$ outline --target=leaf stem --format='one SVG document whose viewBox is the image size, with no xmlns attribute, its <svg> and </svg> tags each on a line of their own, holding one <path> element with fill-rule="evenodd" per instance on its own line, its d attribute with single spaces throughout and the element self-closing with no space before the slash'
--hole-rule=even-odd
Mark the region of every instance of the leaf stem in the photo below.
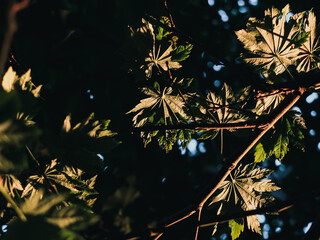
<svg viewBox="0 0 320 240">
<path fill-rule="evenodd" d="M 220 136 L 221 134 L 220 139 L 220 152 L 222 156 L 223 154 L 223 129 L 220 130 Z"/>
</svg>

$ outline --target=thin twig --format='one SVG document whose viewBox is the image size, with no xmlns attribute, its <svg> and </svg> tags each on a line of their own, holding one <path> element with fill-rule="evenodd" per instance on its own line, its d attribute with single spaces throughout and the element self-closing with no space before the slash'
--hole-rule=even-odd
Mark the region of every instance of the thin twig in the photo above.
<svg viewBox="0 0 320 240">
<path fill-rule="evenodd" d="M 172 27 L 175 28 L 175 26 L 172 16 L 171 12 L 168 7 L 167 0 L 164 0 L 164 5 L 169 17 L 170 21 Z"/>
<path fill-rule="evenodd" d="M 23 0 L 20 2 L 16 2 L 13 0 L 9 0 L 8 6 L 7 17 L 7 24 L 6 29 L 4 35 L 3 42 L 1 47 L 0 58 L 0 75 L 2 75 L 6 64 L 10 49 L 13 36 L 17 30 L 16 14 L 20 11 L 28 6 L 30 0 Z M 1 77 L 0 84 L 2 84 L 2 79 Z"/>
</svg>

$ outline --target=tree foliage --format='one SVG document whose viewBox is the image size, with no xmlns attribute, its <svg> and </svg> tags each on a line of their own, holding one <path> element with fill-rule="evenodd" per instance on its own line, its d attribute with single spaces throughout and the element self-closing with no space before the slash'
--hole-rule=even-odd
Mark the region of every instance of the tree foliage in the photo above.
<svg viewBox="0 0 320 240">
<path fill-rule="evenodd" d="M 208 239 L 226 233 L 229 239 L 261 239 L 264 227 L 257 214 L 260 210 L 262 214 L 279 213 L 293 206 L 289 200 L 285 208 L 277 208 L 287 202 L 280 197 L 291 190 L 274 176 L 275 166 L 269 163 L 275 160 L 282 165 L 290 161 L 290 152 L 305 154 L 307 147 L 306 123 L 303 113 L 292 108 L 307 93 L 315 93 L 320 85 L 318 78 L 310 74 L 317 74 L 319 65 L 319 31 L 313 9 L 293 14 L 288 4 L 280 10 L 273 6 L 266 10 L 262 19 L 250 16 L 245 29 L 233 29 L 232 36 L 238 38 L 244 50 L 232 60 L 211 53 L 185 32 L 176 27 L 172 13 L 164 0 L 165 13 L 139 14 L 133 21 L 130 16 L 111 15 L 117 20 L 103 30 L 93 27 L 103 16 L 95 13 L 101 6 L 99 0 L 88 3 L 65 1 L 43 15 L 58 19 L 64 28 L 48 53 L 52 58 L 49 66 L 41 67 L 46 62 L 32 57 L 33 49 L 26 52 L 23 34 L 30 36 L 22 19 L 43 8 L 41 1 L 23 1 L 7 1 L 8 25 L 3 25 L 3 39 L 0 60 L 5 62 L 1 79 L 0 102 L 0 160 L 1 224 L 8 227 L 3 233 L 3 239 L 194 239 Z M 236 84 L 230 79 L 206 86 L 203 79 L 196 77 L 192 69 L 197 69 L 207 56 L 207 66 L 223 66 L 225 76 L 249 76 L 247 80 Z M 124 10 L 123 3 L 103 3 Z M 192 153 L 192 146 L 195 141 L 198 145 L 197 153 Z M 70 48 L 74 59 L 65 61 Z M 94 57 L 99 51 L 103 51 L 97 61 Z M 179 228 L 178 223 L 187 227 L 188 231 Z M 198 219 L 187 222 L 195 214 Z M 43 33 L 53 37 L 50 31 Z M 75 22 L 80 19 L 79 27 Z"/>
</svg>

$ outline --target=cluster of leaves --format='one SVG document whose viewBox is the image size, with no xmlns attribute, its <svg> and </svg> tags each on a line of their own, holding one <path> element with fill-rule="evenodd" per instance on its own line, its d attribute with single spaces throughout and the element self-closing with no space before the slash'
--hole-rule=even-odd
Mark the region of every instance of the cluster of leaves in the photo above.
<svg viewBox="0 0 320 240">
<path fill-rule="evenodd" d="M 293 64 L 298 72 L 302 71 L 307 72 L 319 67 L 319 31 L 316 22 L 316 18 L 312 10 L 298 13 L 291 17 L 287 23 L 286 19 L 290 10 L 289 3 L 281 11 L 273 7 L 265 11 L 265 16 L 263 20 L 253 18 L 249 18 L 246 30 L 240 30 L 236 32 L 237 37 L 244 45 L 248 52 L 241 55 L 241 58 L 246 62 L 258 67 L 258 70 L 269 73 L 273 73 L 277 75 L 289 70 L 287 68 Z"/>
<path fill-rule="evenodd" d="M 210 205 L 215 206 L 220 205 L 216 215 L 222 215 L 234 211 L 240 211 L 236 209 L 251 210 L 267 206 L 267 205 L 275 199 L 271 194 L 272 191 L 276 191 L 280 189 L 269 179 L 265 179 L 273 172 L 268 169 L 257 168 L 255 162 L 244 166 L 240 164 L 238 168 L 230 175 L 230 179 L 223 182 L 211 200 Z M 244 219 L 229 220 L 229 225 L 231 228 L 231 233 L 232 239 L 237 239 L 244 229 Z M 260 224 L 256 215 L 246 217 L 246 224 L 249 230 L 261 234 Z"/>
<path fill-rule="evenodd" d="M 292 145 L 303 151 L 304 149 L 304 137 L 303 130 L 306 129 L 304 119 L 299 115 L 302 113 L 291 110 L 275 125 L 275 130 L 269 132 L 266 137 L 261 140 L 255 147 L 255 162 L 260 162 L 274 155 L 275 158 L 282 160 L 285 156 L 289 150 L 289 143 L 292 142 Z"/>
<path fill-rule="evenodd" d="M 178 37 L 163 27 L 171 28 L 171 23 L 167 18 L 163 17 L 160 21 L 163 26 L 156 28 L 149 22 L 142 18 L 142 26 L 136 30 L 131 29 L 131 35 L 139 48 L 147 52 L 147 56 L 139 62 L 140 68 L 144 70 L 145 74 L 141 80 L 147 80 L 148 87 L 142 87 L 141 92 L 149 98 L 142 99 L 138 105 L 127 113 L 137 113 L 133 118 L 133 124 L 135 127 L 168 125 L 181 124 L 187 124 L 191 119 L 190 107 L 188 105 L 188 100 L 191 95 L 182 93 L 190 86 L 193 79 L 189 78 L 179 79 L 172 77 L 173 71 L 182 67 L 181 62 L 187 59 L 191 52 L 192 44 L 180 44 Z M 163 131 L 142 132 L 141 135 L 144 141 L 145 145 L 149 143 L 152 137 L 157 137 L 160 146 L 163 146 L 166 151 L 171 150 L 174 143 L 180 138 L 184 147 L 191 139 L 191 131 L 185 130 L 165 130 Z"/>
<path fill-rule="evenodd" d="M 1 172 L 0 179 L 0 191 L 9 203 L 1 203 L 0 222 L 8 225 L 8 233 L 4 234 L 3 239 L 21 239 L 25 238 L 40 239 L 85 239 L 80 233 L 91 225 L 97 222 L 99 218 L 92 209 L 99 193 L 94 188 L 97 177 L 97 173 L 103 169 L 103 163 L 97 154 L 103 154 L 119 144 L 113 137 L 117 134 L 108 129 L 109 120 L 103 121 L 95 120 L 94 114 L 72 127 L 70 114 L 65 119 L 61 131 L 61 135 L 57 134 L 54 138 L 58 139 L 57 152 L 45 145 L 40 139 L 44 134 L 37 125 L 36 116 L 32 116 L 20 110 L 27 109 L 30 102 L 20 97 L 26 94 L 32 95 L 32 103 L 41 106 L 40 90 L 42 86 L 35 87 L 31 80 L 30 69 L 19 78 L 13 68 L 9 67 L 2 80 L 2 89 L 0 93 L 2 114 L 0 126 L 0 168 Z M 55 159 L 48 162 L 48 158 Z"/>
<path fill-rule="evenodd" d="M 223 130 L 216 127 L 210 130 L 210 125 L 219 125 L 257 123 L 257 127 L 264 127 L 262 123 L 268 124 L 268 120 L 273 112 L 283 101 L 286 97 L 286 92 L 266 92 L 258 95 L 253 86 L 248 86 L 235 94 L 226 83 L 217 91 L 208 91 L 207 96 L 203 96 L 199 93 L 191 92 L 189 86 L 191 82 L 188 78 L 179 80 L 173 76 L 173 71 L 182 67 L 180 62 L 188 57 L 191 52 L 191 46 L 178 45 L 177 37 L 167 29 L 172 29 L 169 19 L 162 18 L 158 27 L 143 19 L 143 26 L 132 32 L 132 36 L 148 54 L 142 61 L 139 68 L 145 71 L 144 79 L 147 86 L 140 89 L 147 97 L 127 113 L 135 113 L 133 120 L 133 126 L 141 129 L 141 136 L 145 144 L 149 143 L 152 138 L 156 138 L 161 146 L 167 151 L 171 150 L 174 143 L 178 140 L 183 143 L 184 148 L 192 137 L 202 140 L 212 140 L 220 133 L 223 140 Z M 252 18 L 248 20 L 247 28 L 236 32 L 237 37 L 241 41 L 248 52 L 241 54 L 241 59 L 255 66 L 258 72 L 263 73 L 265 83 L 273 85 L 284 80 L 277 75 L 287 72 L 294 79 L 288 68 L 294 66 L 297 72 L 307 72 L 318 68 L 320 63 L 319 54 L 319 35 L 315 16 L 312 10 L 299 13 L 287 20 L 290 9 L 288 4 L 280 11 L 275 8 L 267 9 L 263 20 Z M 211 204 L 221 203 L 217 214 L 223 214 L 235 209 L 250 210 L 266 206 L 275 199 L 269 193 L 279 189 L 270 180 L 265 178 L 271 174 L 271 170 L 258 168 L 256 164 L 272 156 L 282 161 L 291 145 L 304 151 L 304 138 L 303 131 L 306 127 L 300 113 L 291 110 L 275 125 L 255 147 L 254 154 L 254 163 L 244 166 L 239 166 L 231 176 L 230 180 L 224 181 L 221 185 L 217 195 L 213 198 Z M 244 229 L 244 219 L 236 219 L 229 221 L 232 239 L 236 239 Z M 260 225 L 256 216 L 250 216 L 246 218 L 248 229 L 261 234 Z M 148 126 L 159 126 L 159 130 L 148 130 Z M 178 126 L 173 130 L 164 128 L 169 125 Z M 161 47 L 167 44 L 166 50 L 162 54 Z M 236 131 L 230 127 L 228 131 Z M 182 130 L 190 126 L 189 130 Z"/>
</svg>

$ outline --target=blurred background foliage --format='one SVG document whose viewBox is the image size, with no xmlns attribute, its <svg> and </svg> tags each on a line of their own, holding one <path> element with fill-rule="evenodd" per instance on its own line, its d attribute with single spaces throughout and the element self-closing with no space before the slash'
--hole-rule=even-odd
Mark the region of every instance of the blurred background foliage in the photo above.
<svg viewBox="0 0 320 240">
<path fill-rule="evenodd" d="M 154 226 L 156 221 L 175 212 L 188 205 L 192 200 L 221 167 L 219 139 L 200 142 L 192 140 L 184 151 L 178 144 L 168 155 L 154 141 L 145 148 L 138 134 L 130 134 L 131 118 L 125 114 L 140 101 L 139 83 L 134 75 L 128 72 L 128 64 L 134 51 L 128 26 L 137 27 L 143 17 L 151 15 L 157 18 L 168 14 L 162 0 L 149 1 L 145 0 L 31 0 L 29 6 L 17 14 L 18 28 L 13 40 L 8 66 L 12 66 L 20 75 L 32 68 L 32 81 L 37 85 L 43 84 L 39 108 L 32 107 L 23 111 L 35 116 L 34 120 L 42 131 L 40 142 L 54 152 L 59 152 L 60 130 L 66 115 L 71 114 L 75 124 L 94 112 L 97 119 L 111 119 L 110 129 L 118 132 L 116 139 L 122 142 L 110 152 L 102 153 L 97 156 L 104 161 L 95 185 L 100 195 L 92 209 L 100 215 L 100 220 L 82 233 L 88 239 L 122 239 L 126 234 L 143 232 L 147 226 Z M 258 78 L 253 69 L 237 60 L 243 48 L 236 38 L 234 31 L 244 28 L 249 17 L 262 17 L 265 9 L 274 6 L 280 9 L 288 2 L 280 0 L 265 1 L 253 0 L 177 0 L 168 2 L 176 27 L 199 43 L 194 46 L 191 56 L 185 61 L 182 70 L 176 74 L 195 78 L 194 90 L 205 93 L 209 90 L 219 90 L 225 81 L 235 89 L 254 83 Z M 317 93 L 313 93 L 299 102 L 296 106 L 301 110 L 307 124 L 305 153 L 292 147 L 282 163 L 273 157 L 266 160 L 262 165 L 275 171 L 271 178 L 283 189 L 275 194 L 276 198 L 283 201 L 319 187 L 320 152 L 319 97 Z M 276 216 L 260 216 L 262 236 L 246 231 L 238 239 L 301 239 L 319 216 L 320 207 L 319 200 L 306 199 L 295 207 Z M 186 222 L 169 231 L 163 239 L 193 239 L 195 230 L 192 222 Z M 241 144 L 237 136 L 231 133 L 225 133 L 224 157 L 229 158 L 237 154 L 237 150 Z M 289 2 L 294 13 L 314 8 L 316 15 L 320 16 L 320 1 L 303 1 L 293 0 Z M 230 229 L 226 226 L 219 229 L 215 236 L 211 237 L 211 229 L 201 231 L 200 239 L 230 239 Z M 1 107 L 1 119 L 9 118 L 13 108 L 6 110 Z M 1 37 L 4 33 L 4 22 L 5 15 L 1 13 Z M 12 106 L 18 108 L 20 100 L 13 98 Z M 244 161 L 253 162 L 253 154 L 249 153 Z M 220 59 L 227 59 L 228 65 L 221 64 Z M 4 0 L 0 11 L 5 12 Z M 1 231 L 7 231 L 4 225 Z M 2 105 L 4 97 L 0 96 Z"/>
</svg>

